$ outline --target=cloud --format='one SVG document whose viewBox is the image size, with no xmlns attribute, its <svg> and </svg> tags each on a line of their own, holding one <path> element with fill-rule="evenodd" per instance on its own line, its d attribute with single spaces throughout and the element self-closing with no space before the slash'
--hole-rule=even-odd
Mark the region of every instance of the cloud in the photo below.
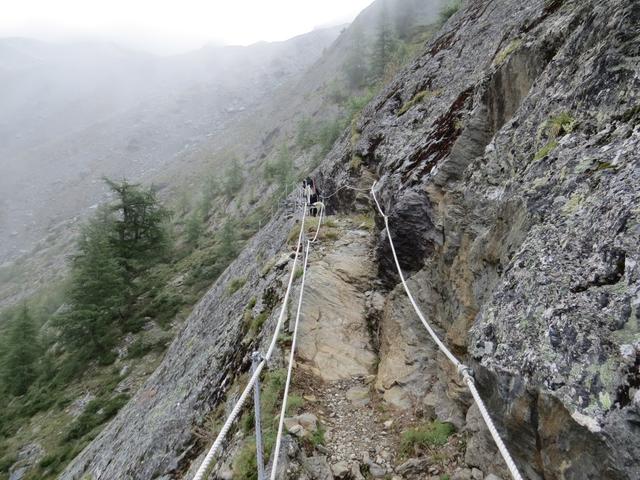
<svg viewBox="0 0 640 480">
<path fill-rule="evenodd" d="M 65 40 L 83 38 L 101 38 L 144 48 L 152 48 L 159 52 L 168 53 L 195 48 L 209 42 L 245 45 L 259 41 L 271 41 L 282 40 L 310 31 L 319 25 L 325 25 L 352 20 L 371 0 L 243 0 L 183 0 L 179 2 L 158 0 L 56 0 L 22 0 L 4 5 L 0 21 L 0 36 L 23 36 L 49 40 Z"/>
</svg>

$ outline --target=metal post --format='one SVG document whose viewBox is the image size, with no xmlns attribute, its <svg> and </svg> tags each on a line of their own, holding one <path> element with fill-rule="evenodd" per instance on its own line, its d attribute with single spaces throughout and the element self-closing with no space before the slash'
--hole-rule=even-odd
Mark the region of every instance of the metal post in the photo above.
<svg viewBox="0 0 640 480">
<path fill-rule="evenodd" d="M 261 432 L 260 387 L 260 382 L 258 377 L 254 386 L 254 404 L 256 451 L 257 458 L 258 480 L 264 480 L 265 476 L 262 437 Z M 261 356 L 259 352 L 254 352 L 252 355 L 252 362 L 251 371 L 254 372 L 261 360 Z"/>
</svg>

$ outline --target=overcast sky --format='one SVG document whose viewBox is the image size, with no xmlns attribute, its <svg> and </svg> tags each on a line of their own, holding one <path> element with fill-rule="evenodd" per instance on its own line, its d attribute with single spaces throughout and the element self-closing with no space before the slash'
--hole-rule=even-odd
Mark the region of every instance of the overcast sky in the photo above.
<svg viewBox="0 0 640 480">
<path fill-rule="evenodd" d="M 317 27 L 350 21 L 373 0 L 83 0 L 6 0 L 0 12 L 0 37 L 18 36 L 49 40 L 103 39 L 158 53 L 175 53 L 199 47 L 209 42 L 245 45 L 263 40 L 269 41 L 282 40 L 310 31 Z"/>
</svg>

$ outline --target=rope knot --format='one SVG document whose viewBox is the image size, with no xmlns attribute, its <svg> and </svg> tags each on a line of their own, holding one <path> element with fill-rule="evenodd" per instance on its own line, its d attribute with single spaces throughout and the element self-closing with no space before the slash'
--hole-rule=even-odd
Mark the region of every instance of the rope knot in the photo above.
<svg viewBox="0 0 640 480">
<path fill-rule="evenodd" d="M 469 378 L 473 380 L 474 378 L 474 373 L 472 369 L 464 364 L 460 363 L 457 368 L 458 374 L 464 379 L 468 377 Z"/>
<path fill-rule="evenodd" d="M 263 358 L 262 354 L 258 351 L 254 351 L 251 355 L 251 358 L 254 363 L 259 363 Z"/>
</svg>

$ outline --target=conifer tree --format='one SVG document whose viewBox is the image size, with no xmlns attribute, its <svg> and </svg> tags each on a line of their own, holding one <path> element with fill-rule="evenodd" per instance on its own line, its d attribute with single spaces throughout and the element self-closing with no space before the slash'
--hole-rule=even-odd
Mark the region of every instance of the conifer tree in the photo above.
<svg viewBox="0 0 640 480">
<path fill-rule="evenodd" d="M 169 216 L 169 212 L 160 205 L 153 188 L 143 189 L 138 184 L 132 184 L 125 180 L 121 184 L 105 178 L 106 183 L 116 195 L 116 201 L 110 208 L 115 213 L 114 228 L 115 236 L 111 239 L 116 249 L 116 254 L 125 270 L 127 283 L 131 282 L 135 276 L 164 254 L 168 245 L 168 239 L 164 226 L 164 222 Z"/>
<path fill-rule="evenodd" d="M 266 164 L 265 175 L 269 180 L 276 181 L 281 191 L 284 191 L 286 187 L 291 185 L 295 181 L 293 160 L 287 145 L 283 144 L 279 150 L 277 158 L 273 162 Z"/>
<path fill-rule="evenodd" d="M 374 45 L 371 65 L 373 77 L 377 80 L 383 79 L 387 66 L 392 59 L 395 52 L 396 43 L 390 22 L 386 2 L 383 2 L 381 8 L 379 19 L 378 29 Z"/>
<path fill-rule="evenodd" d="M 239 191 L 242 186 L 243 182 L 243 177 L 241 168 L 237 158 L 231 158 L 231 162 L 225 171 L 224 178 L 224 191 L 227 198 L 231 199 L 235 193 Z"/>
<path fill-rule="evenodd" d="M 233 222 L 228 219 L 224 225 L 221 234 L 221 241 L 217 253 L 219 258 L 225 263 L 227 263 L 234 259 L 238 252 L 237 245 L 237 237 Z"/>
<path fill-rule="evenodd" d="M 187 218 L 185 226 L 186 241 L 188 245 L 192 247 L 196 247 L 201 236 L 204 230 L 204 225 L 202 217 L 199 211 L 195 211 Z"/>
<path fill-rule="evenodd" d="M 113 240 L 114 232 L 117 232 L 116 221 L 110 211 L 105 208 L 98 211 L 97 215 L 83 228 L 79 242 L 79 254 L 73 258 L 69 299 L 70 307 L 68 312 L 57 319 L 56 324 L 60 329 L 62 342 L 74 351 L 88 356 L 96 355 L 100 358 L 106 358 L 115 340 L 117 322 L 121 317 L 126 304 L 127 290 L 124 267 L 118 254 L 118 249 Z"/>
<path fill-rule="evenodd" d="M 6 341 L 6 352 L 4 356 L 2 368 L 2 379 L 9 393 L 18 396 L 26 393 L 29 387 L 37 377 L 37 363 L 40 353 L 38 330 L 25 304 L 20 310 L 16 318 L 11 322 Z"/>
<path fill-rule="evenodd" d="M 368 70 L 366 44 L 364 35 L 361 28 L 357 25 L 354 25 L 351 35 L 351 43 L 348 53 L 347 60 L 343 69 L 345 73 L 349 87 L 352 89 L 358 89 L 362 87 L 366 84 Z"/>
</svg>

